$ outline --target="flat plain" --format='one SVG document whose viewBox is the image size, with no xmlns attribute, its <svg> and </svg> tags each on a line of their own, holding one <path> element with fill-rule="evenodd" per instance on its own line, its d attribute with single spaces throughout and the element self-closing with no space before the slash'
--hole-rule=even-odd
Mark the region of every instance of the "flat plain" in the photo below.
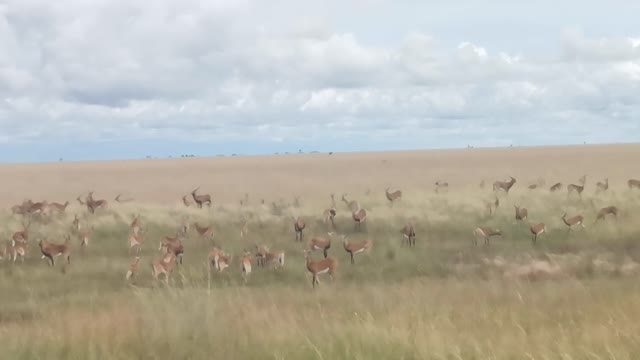
<svg viewBox="0 0 640 360">
<path fill-rule="evenodd" d="M 7 245 L 13 234 L 30 224 L 26 259 L 13 262 L 6 253 L 0 265 L 0 347 L 7 358 L 124 359 L 522 359 L 636 359 L 640 353 L 640 189 L 628 189 L 627 180 L 640 178 L 640 170 L 634 163 L 640 153 L 640 144 L 602 145 L 282 155 L 0 165 L 4 191 L 0 193 L 1 244 Z M 166 283 L 151 276 L 151 261 L 160 258 L 159 241 L 179 229 L 185 220 L 214 228 L 213 237 L 204 239 L 191 229 L 185 238 L 183 264 L 177 265 Z M 313 236 L 333 239 L 328 255 L 338 260 L 334 281 L 320 274 L 320 284 L 313 288 L 303 254 Z M 255 255 L 256 243 L 286 253 L 283 268 L 252 266 L 253 272 L 243 282 L 239 257 L 247 251 Z M 124 277 L 135 254 L 129 253 L 128 239 L 132 218 L 137 214 L 145 231 L 138 275 L 127 281 Z M 60 243 L 71 233 L 71 264 L 66 266 L 61 256 L 51 268 L 41 256 L 38 239 Z M 10 207 L 25 200 L 70 203 L 64 213 L 49 212 L 24 216 L 11 213 Z M 221 272 L 211 268 L 206 256 L 214 244 L 232 256 L 230 266 Z M 342 233 L 351 241 L 372 240 L 371 251 L 357 254 L 353 265 L 342 244 Z M 490 245 L 472 246 L 474 228 L 480 226 L 500 229 L 503 235 L 491 238 Z M 196 188 L 212 196 L 212 207 L 184 206 L 182 198 Z M 343 194 L 368 212 L 361 231 L 357 231 Z M 109 204 L 92 215 L 75 198 L 84 199 L 89 190 Z M 76 214 L 84 229 L 94 229 L 85 248 L 70 227 Z M 417 234 L 415 247 L 402 246 L 401 228 L 411 221 Z M 561 216 L 583 214 L 585 227 L 569 231 Z M 506 181 L 512 175 L 517 181 L 508 193 L 491 189 L 495 180 Z M 544 222 L 546 230 L 533 245 L 528 223 Z M 323 211 L 332 207 L 331 194 L 335 194 L 335 230 L 323 220 Z M 293 217 L 305 219 L 304 240 L 295 242 Z M 567 184 L 577 184 L 584 174 L 587 179 L 581 196 L 567 193 Z M 616 205 L 619 214 L 596 221 L 599 208 Z M 524 222 L 514 219 L 514 204 L 528 208 L 529 216 Z M 402 191 L 402 197 L 392 203 L 385 197 L 385 189 Z M 598 192 L 596 183 L 608 179 L 609 189 Z M 448 187 L 436 192 L 435 182 L 448 182 Z M 558 181 L 564 185 L 555 193 L 548 189 Z M 310 257 L 320 260 L 323 252 L 313 251 Z M 119 194 L 128 201 L 119 204 L 113 199 Z"/>
</svg>

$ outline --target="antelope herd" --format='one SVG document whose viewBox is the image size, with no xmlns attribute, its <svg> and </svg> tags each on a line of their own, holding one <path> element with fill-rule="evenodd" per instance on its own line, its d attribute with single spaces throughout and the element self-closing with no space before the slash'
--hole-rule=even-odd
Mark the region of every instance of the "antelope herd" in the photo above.
<svg viewBox="0 0 640 360">
<path fill-rule="evenodd" d="M 322 219 L 317 219 L 328 227 L 326 236 L 312 235 L 303 249 L 306 271 L 312 275 L 312 288 L 319 284 L 319 275 L 327 273 L 333 280 L 337 270 L 338 260 L 332 256 L 332 240 L 338 236 L 351 264 L 356 265 L 356 255 L 372 252 L 374 242 L 369 238 L 351 241 L 348 234 L 338 234 L 335 219 L 338 213 L 334 194 L 330 194 L 331 204 L 322 211 Z M 181 225 L 174 234 L 160 238 L 158 250 L 161 254 L 150 261 L 151 275 L 156 280 L 162 276 L 167 283 L 176 266 L 183 264 L 185 250 L 183 242 L 192 227 L 198 237 L 208 243 L 213 243 L 216 236 L 213 225 L 203 225 L 196 221 L 190 222 L 188 216 L 181 219 Z M 32 215 L 64 214 L 70 203 L 25 200 L 20 204 L 11 207 L 12 214 L 22 216 L 22 227 L 13 233 L 8 244 L 0 249 L 0 259 L 8 258 L 11 262 L 24 261 L 29 246 Z M 77 236 L 82 251 L 87 248 L 96 228 L 92 225 L 84 224 L 76 213 L 71 223 L 69 234 L 65 235 L 63 242 L 53 242 L 46 236 L 37 240 L 42 257 L 53 268 L 57 257 L 65 259 L 65 268 L 71 264 L 71 235 Z M 272 249 L 267 245 L 255 243 L 253 252 L 246 248 L 237 258 L 243 282 L 248 282 L 253 270 L 253 263 L 259 268 L 267 267 L 282 268 L 285 264 L 285 251 Z M 129 224 L 128 243 L 128 253 L 133 256 L 125 275 L 125 280 L 132 281 L 137 277 L 141 256 L 148 232 L 139 215 L 135 214 Z M 539 238 L 548 231 L 544 222 L 529 222 L 530 210 L 514 203 L 515 222 L 527 224 L 533 246 L 537 243 Z M 233 256 L 216 245 L 206 254 L 210 270 L 221 272 L 235 264 Z M 484 202 L 490 218 L 497 212 L 500 202 L 498 195 L 507 196 L 517 182 L 513 176 L 506 181 L 494 181 L 492 187 L 495 197 L 494 201 Z M 357 201 L 348 199 L 345 192 L 341 197 L 354 223 L 354 232 L 361 232 L 367 217 L 367 210 Z M 477 247 L 479 238 L 488 246 L 492 237 L 503 236 L 502 229 L 481 224 L 472 230 L 472 245 Z M 86 207 L 89 216 L 108 208 L 107 200 L 93 198 L 94 192 L 90 190 L 86 196 L 76 198 L 79 204 Z M 194 205 L 199 209 L 205 206 L 212 207 L 212 197 L 208 194 L 199 194 L 200 186 L 187 195 L 181 196 L 184 206 Z M 400 232 L 402 236 L 400 245 L 411 247 L 416 245 L 415 221 L 407 221 Z M 570 233 L 577 227 L 585 229 L 585 218 L 583 214 L 574 214 L 569 217 L 566 210 L 560 218 Z M 302 243 L 307 223 L 302 216 L 291 216 L 291 220 L 296 243 Z M 618 206 L 610 205 L 596 210 L 595 223 L 605 220 L 609 216 L 617 219 L 620 212 Z M 567 197 L 575 193 L 581 200 L 586 185 L 586 174 L 575 183 L 567 184 Z M 392 207 L 404 196 L 401 190 L 390 191 L 388 186 L 383 193 Z M 600 194 L 609 190 L 609 178 L 595 184 L 595 193 Z M 249 218 L 244 217 L 241 223 L 240 238 L 247 238 Z M 627 181 L 628 190 L 640 190 L 640 180 L 632 179 Z M 436 194 L 450 189 L 448 182 L 437 181 Z M 543 178 L 536 183 L 528 185 L 527 189 L 538 191 L 545 183 Z M 557 182 L 548 189 L 552 193 L 560 190 L 563 183 Z M 123 199 L 119 193 L 114 200 L 119 204 L 133 199 Z M 317 251 L 322 253 L 321 259 L 313 260 L 312 253 Z M 239 202 L 244 207 L 250 202 L 246 193 L 244 199 Z M 296 196 L 296 204 L 301 201 Z"/>
</svg>

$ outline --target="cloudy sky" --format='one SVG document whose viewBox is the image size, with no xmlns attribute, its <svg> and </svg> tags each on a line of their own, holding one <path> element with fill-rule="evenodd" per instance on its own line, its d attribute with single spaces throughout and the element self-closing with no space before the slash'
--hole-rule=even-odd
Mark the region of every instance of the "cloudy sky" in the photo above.
<svg viewBox="0 0 640 360">
<path fill-rule="evenodd" d="M 126 158 L 188 154 L 211 155 L 226 153 L 252 154 L 291 151 L 338 151 L 521 145 L 640 141 L 640 2 L 613 0 L 606 2 L 565 1 L 469 0 L 450 1 L 330 0 L 311 2 L 295 0 L 60 0 L 0 0 L 0 161 L 31 161 Z"/>
</svg>

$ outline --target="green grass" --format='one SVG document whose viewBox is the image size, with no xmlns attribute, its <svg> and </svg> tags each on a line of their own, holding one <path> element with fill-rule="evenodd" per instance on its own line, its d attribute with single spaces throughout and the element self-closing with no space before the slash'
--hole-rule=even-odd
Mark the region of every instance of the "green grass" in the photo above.
<svg viewBox="0 0 640 360">
<path fill-rule="evenodd" d="M 344 204 L 338 204 L 337 228 L 354 239 L 369 237 L 375 242 L 371 253 L 357 256 L 354 266 L 336 238 L 329 253 L 339 261 L 335 283 L 324 277 L 314 291 L 304 267 L 303 248 L 312 235 L 326 235 L 327 229 L 319 217 L 327 204 L 302 203 L 298 208 L 284 204 L 249 207 L 217 204 L 211 209 L 147 206 L 140 204 L 121 205 L 91 217 L 79 208 L 70 208 L 67 215 L 33 221 L 30 252 L 25 263 L 0 263 L 0 346 L 10 359 L 53 358 L 84 359 L 204 359 L 221 358 L 244 359 L 552 359 L 637 359 L 640 349 L 640 282 L 640 229 L 635 223 L 640 207 L 637 195 L 623 192 L 568 201 L 565 194 L 517 191 L 502 198 L 497 215 L 488 218 L 482 201 L 494 200 L 491 193 L 464 192 L 435 195 L 405 190 L 405 198 L 391 208 L 380 194 L 357 197 L 369 214 L 365 231 L 357 234 Z M 215 243 L 236 256 L 259 242 L 287 252 L 284 269 L 255 269 L 247 284 L 243 284 L 237 257 L 223 274 L 209 272 L 205 260 L 211 245 L 192 234 L 185 244 L 184 264 L 173 272 L 169 286 L 153 281 L 148 263 L 157 256 L 160 236 L 173 234 L 184 215 L 216 227 Z M 45 235 L 58 242 L 69 227 L 74 213 L 82 213 L 83 222 L 97 229 L 84 255 L 75 242 L 71 266 L 63 274 L 61 260 L 52 270 L 40 257 L 35 239 Z M 127 253 L 127 227 L 134 213 L 139 213 L 147 232 L 139 276 L 132 284 L 123 280 L 132 256 Z M 513 203 L 528 207 L 531 221 L 544 221 L 550 230 L 532 247 L 527 226 L 513 220 Z M 505 236 L 493 239 L 490 247 L 471 245 L 473 227 L 483 225 L 502 228 Z M 564 211 L 585 214 L 587 228 L 569 234 L 559 218 Z M 400 247 L 400 229 L 408 219 L 414 220 L 418 236 L 416 248 Z M 596 208 L 613 203 L 622 209 L 621 218 L 594 225 Z M 305 244 L 295 243 L 291 215 L 306 218 Z M 20 227 L 20 219 L 5 213 L 2 223 L 5 239 Z M 242 217 L 250 217 L 248 237 L 239 238 Z"/>
</svg>

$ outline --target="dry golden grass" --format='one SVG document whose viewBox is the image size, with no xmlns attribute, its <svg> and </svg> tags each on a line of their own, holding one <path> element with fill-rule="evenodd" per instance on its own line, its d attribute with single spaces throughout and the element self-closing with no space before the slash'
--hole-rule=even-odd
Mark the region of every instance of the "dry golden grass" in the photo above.
<svg viewBox="0 0 640 360">
<path fill-rule="evenodd" d="M 635 359 L 639 351 L 640 276 L 640 192 L 628 192 L 624 182 L 635 175 L 627 164 L 640 151 L 640 145 L 621 145 L 347 154 L 284 155 L 280 156 L 13 165 L 0 166 L 9 190 L 0 194 L 5 209 L 24 198 L 64 202 L 89 189 L 112 201 L 110 208 L 92 215 L 74 202 L 65 215 L 35 216 L 29 252 L 25 263 L 0 262 L 0 347 L 7 358 L 130 359 L 192 358 L 357 359 L 517 359 Z M 312 235 L 326 235 L 328 228 L 320 218 L 332 192 L 337 193 L 337 230 L 355 240 L 373 239 L 372 253 L 358 255 L 354 266 L 336 237 L 329 252 L 339 262 L 335 284 L 323 275 L 315 291 L 304 269 L 303 249 Z M 174 234 L 184 216 L 215 228 L 214 241 L 200 239 L 193 230 L 185 241 L 184 264 L 175 269 L 168 286 L 152 280 L 149 262 L 159 255 L 158 244 L 162 236 Z M 79 240 L 74 238 L 71 266 L 63 274 L 60 260 L 52 270 L 40 257 L 35 239 L 45 236 L 61 243 L 76 213 L 84 225 L 96 228 L 87 250 L 80 254 Z M 243 284 L 238 256 L 260 242 L 287 252 L 284 269 L 263 269 L 255 266 L 247 284 Z M 123 279 L 133 257 L 127 253 L 128 225 L 137 212 L 147 233 L 138 277 L 129 284 Z M 499 195 L 501 203 L 495 216 L 488 217 L 484 203 L 495 199 L 490 183 L 511 175 L 519 179 L 509 196 Z M 532 247 L 527 225 L 515 222 L 513 203 L 529 208 L 529 222 L 546 222 L 549 231 Z M 363 233 L 355 233 L 347 206 L 338 200 L 342 191 L 359 201 L 369 214 Z M 209 272 L 205 256 L 214 243 L 235 256 L 231 266 L 222 273 Z M 211 209 L 184 208 L 179 197 L 199 185 L 215 199 Z M 566 190 L 553 194 L 545 190 L 556 181 L 573 182 L 588 173 L 583 199 L 567 198 Z M 492 239 L 490 247 L 470 245 L 475 226 L 500 227 L 505 235 Z M 587 228 L 569 234 L 560 217 L 564 211 L 584 214 Z M 20 218 L 6 210 L 0 214 L 2 242 L 20 227 Z M 597 207 L 613 204 L 621 209 L 620 219 L 594 224 Z M 416 248 L 401 247 L 401 227 L 410 219 L 416 225 Z M 291 215 L 306 218 L 305 242 L 296 244 Z M 391 207 L 383 194 L 386 186 L 403 190 L 403 198 Z M 610 177 L 610 191 L 595 196 L 595 181 Z M 435 194 L 435 180 L 449 181 L 449 192 Z M 111 199 L 121 192 L 137 201 L 118 205 Z M 543 190 L 526 189 L 541 176 L 547 183 Z M 244 218 L 248 219 L 249 235 L 240 238 Z M 248 206 L 238 205 L 246 191 L 251 199 Z M 483 177 L 487 188 L 477 187 Z"/>
</svg>

